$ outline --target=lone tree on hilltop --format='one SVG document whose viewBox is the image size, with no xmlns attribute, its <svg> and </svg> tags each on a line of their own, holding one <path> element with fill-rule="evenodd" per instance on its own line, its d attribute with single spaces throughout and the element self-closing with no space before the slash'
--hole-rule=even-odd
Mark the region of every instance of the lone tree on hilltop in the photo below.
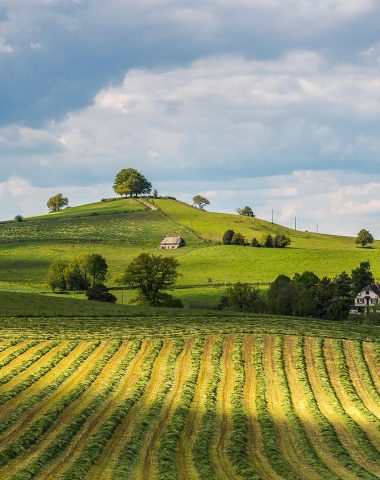
<svg viewBox="0 0 380 480">
<path fill-rule="evenodd" d="M 193 197 L 193 203 L 198 206 L 201 210 L 203 210 L 205 206 L 210 204 L 209 200 L 207 198 L 203 196 L 198 194 Z"/>
<path fill-rule="evenodd" d="M 172 289 L 179 274 L 177 270 L 179 265 L 178 261 L 174 258 L 153 255 L 145 253 L 142 253 L 133 260 L 128 266 L 122 279 L 128 286 L 139 289 L 141 299 L 145 302 L 153 306 L 157 306 L 170 304 L 173 298 L 164 291 Z"/>
<path fill-rule="evenodd" d="M 21 214 L 17 214 L 14 218 L 15 221 L 20 223 L 23 222 L 24 222 L 24 218 Z"/>
<path fill-rule="evenodd" d="M 56 212 L 67 206 L 69 202 L 69 200 L 67 197 L 63 197 L 63 193 L 58 193 L 58 194 L 48 199 L 47 206 L 49 208 L 50 212 Z"/>
<path fill-rule="evenodd" d="M 365 229 L 361 229 L 358 233 L 356 239 L 355 238 L 355 243 L 362 246 L 363 247 L 367 245 L 368 244 L 372 244 L 374 241 L 374 239 L 372 235 L 369 231 Z"/>
<path fill-rule="evenodd" d="M 130 196 L 147 195 L 151 192 L 152 188 L 151 184 L 141 173 L 136 170 L 132 168 L 123 169 L 116 175 L 113 187 L 115 193 L 121 196 Z"/>
<path fill-rule="evenodd" d="M 255 217 L 255 215 L 251 207 L 247 206 L 243 207 L 245 208 L 237 208 L 236 211 L 239 215 L 242 215 L 251 217 Z"/>
</svg>

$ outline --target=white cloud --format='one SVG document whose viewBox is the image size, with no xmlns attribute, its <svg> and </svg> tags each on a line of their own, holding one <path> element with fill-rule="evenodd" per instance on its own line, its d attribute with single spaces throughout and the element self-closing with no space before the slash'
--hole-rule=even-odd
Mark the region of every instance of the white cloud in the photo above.
<svg viewBox="0 0 380 480">
<path fill-rule="evenodd" d="M 0 37 L 0 54 L 10 54 L 14 52 L 15 51 L 15 47 L 9 43 L 4 39 L 1 39 Z"/>
</svg>

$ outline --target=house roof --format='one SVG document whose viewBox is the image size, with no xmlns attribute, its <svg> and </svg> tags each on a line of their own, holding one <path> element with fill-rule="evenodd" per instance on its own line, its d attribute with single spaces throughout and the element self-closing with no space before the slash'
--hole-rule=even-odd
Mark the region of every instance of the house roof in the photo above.
<svg viewBox="0 0 380 480">
<path fill-rule="evenodd" d="M 163 245 L 167 244 L 176 245 L 180 244 L 183 239 L 179 236 L 173 236 L 169 237 L 165 237 L 163 241 L 160 243 Z"/>
<path fill-rule="evenodd" d="M 365 287 L 361 290 L 361 292 L 365 290 L 372 290 L 374 293 L 380 297 L 380 285 L 376 284 L 372 284 Z"/>
</svg>

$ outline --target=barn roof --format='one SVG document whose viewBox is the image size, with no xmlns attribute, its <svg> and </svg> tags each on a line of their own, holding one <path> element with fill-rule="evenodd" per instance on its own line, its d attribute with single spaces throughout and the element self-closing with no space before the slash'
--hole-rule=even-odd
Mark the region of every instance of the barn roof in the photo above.
<svg viewBox="0 0 380 480">
<path fill-rule="evenodd" d="M 179 245 L 183 239 L 179 236 L 168 236 L 164 238 L 164 240 L 160 243 L 164 245 L 166 244 L 177 245 Z"/>
</svg>

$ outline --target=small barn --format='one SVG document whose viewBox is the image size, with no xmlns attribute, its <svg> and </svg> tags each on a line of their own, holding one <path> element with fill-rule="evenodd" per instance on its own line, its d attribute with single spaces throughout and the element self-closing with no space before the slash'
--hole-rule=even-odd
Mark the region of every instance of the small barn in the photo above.
<svg viewBox="0 0 380 480">
<path fill-rule="evenodd" d="M 176 249 L 185 246 L 186 244 L 185 240 L 181 237 L 180 236 L 176 236 L 168 237 L 170 236 L 166 237 L 165 237 L 163 241 L 161 242 L 160 249 Z"/>
</svg>

